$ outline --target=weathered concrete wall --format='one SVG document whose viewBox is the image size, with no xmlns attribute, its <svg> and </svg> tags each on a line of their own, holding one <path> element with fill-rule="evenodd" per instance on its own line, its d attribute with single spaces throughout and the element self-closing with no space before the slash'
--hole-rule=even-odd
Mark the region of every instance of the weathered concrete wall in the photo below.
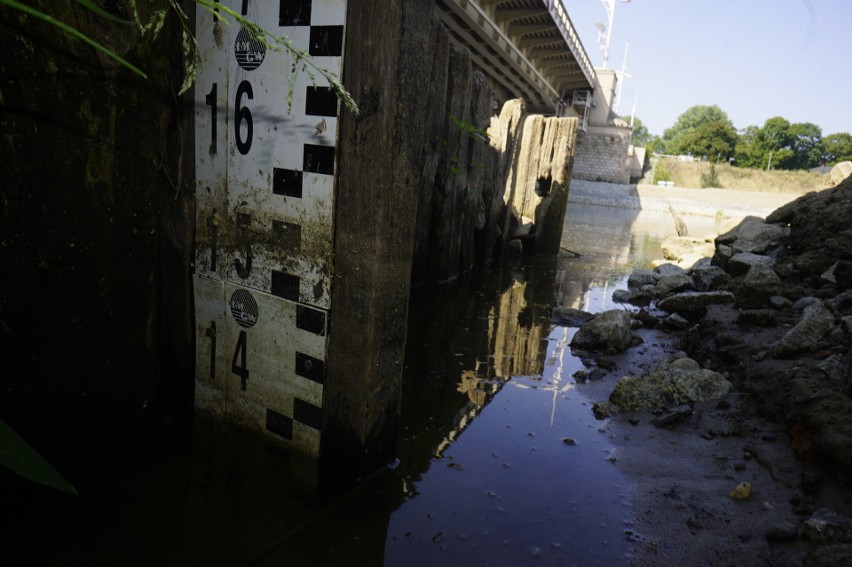
<svg viewBox="0 0 852 567">
<path fill-rule="evenodd" d="M 0 8 L 0 93 L 0 131 L 0 352 L 3 358 L 0 415 L 64 473 L 105 460 L 117 461 L 125 448 L 138 452 L 137 435 L 157 423 L 158 413 L 187 417 L 190 408 L 192 349 L 189 278 L 192 209 L 190 195 L 184 188 L 190 175 L 180 167 L 193 161 L 181 152 L 181 108 L 174 89 L 180 82 L 180 48 L 169 23 L 156 43 L 137 37 L 134 27 L 110 24 L 74 3 L 28 2 L 105 43 L 148 73 L 148 80 L 138 78 L 63 31 L 4 6 Z M 145 19 L 160 3 L 140 6 Z M 125 1 L 108 5 L 128 9 Z"/>
<path fill-rule="evenodd" d="M 573 173 L 573 178 L 592 181 L 604 181 L 612 183 L 628 183 L 630 178 L 631 164 L 628 154 L 632 134 L 632 130 L 628 127 L 612 126 L 590 126 L 586 132 L 578 136 L 577 141 L 576 156 Z"/>
</svg>

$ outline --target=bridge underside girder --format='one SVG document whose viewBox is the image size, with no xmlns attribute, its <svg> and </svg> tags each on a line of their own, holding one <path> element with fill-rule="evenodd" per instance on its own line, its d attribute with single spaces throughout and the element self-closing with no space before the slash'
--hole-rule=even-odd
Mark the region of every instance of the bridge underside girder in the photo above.
<svg viewBox="0 0 852 567">
<path fill-rule="evenodd" d="M 469 49 L 473 64 L 483 72 L 495 88 L 499 99 L 522 98 L 533 108 L 554 109 L 559 103 L 568 99 L 574 90 L 591 89 L 594 82 L 594 71 L 560 0 L 437 0 L 438 13 L 449 32 L 451 43 L 457 47 Z"/>
</svg>

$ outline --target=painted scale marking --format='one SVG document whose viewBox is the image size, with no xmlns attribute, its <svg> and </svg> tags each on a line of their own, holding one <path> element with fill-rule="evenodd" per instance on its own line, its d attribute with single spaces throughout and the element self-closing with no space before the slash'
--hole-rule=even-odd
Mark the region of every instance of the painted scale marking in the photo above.
<svg viewBox="0 0 852 567">
<path fill-rule="evenodd" d="M 303 72 L 291 79 L 292 59 L 286 54 L 268 48 L 237 25 L 227 27 L 208 12 L 199 9 L 196 30 L 203 64 L 196 85 L 196 262 L 194 275 L 196 320 L 196 407 L 267 433 L 270 437 L 317 455 L 320 443 L 331 276 L 335 159 L 339 101 L 317 74 L 314 81 Z M 242 1 L 222 2 L 274 34 L 286 34 L 298 49 L 307 49 L 318 65 L 340 75 L 346 5 L 344 0 L 281 0 L 277 2 Z M 292 88 L 292 109 L 288 112 L 287 100 Z"/>
</svg>

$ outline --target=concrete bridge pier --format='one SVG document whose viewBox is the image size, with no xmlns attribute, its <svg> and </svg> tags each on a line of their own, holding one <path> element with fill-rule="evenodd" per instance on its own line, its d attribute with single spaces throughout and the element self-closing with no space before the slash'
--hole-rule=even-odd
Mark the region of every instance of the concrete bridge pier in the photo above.
<svg viewBox="0 0 852 567">
<path fill-rule="evenodd" d="M 482 74 L 473 70 L 468 51 L 452 47 L 431 3 L 390 0 L 308 0 L 280 3 L 231 1 L 231 8 L 309 52 L 317 64 L 338 73 L 360 109 L 357 114 L 342 105 L 321 77 L 299 73 L 291 80 L 292 54 L 265 49 L 236 26 L 224 27 L 214 14 L 199 10 L 196 30 L 205 63 L 195 89 L 196 221 L 195 303 L 197 408 L 262 433 L 270 442 L 313 456 L 354 478 L 363 478 L 394 458 L 412 267 L 423 281 L 450 281 L 479 262 L 487 262 L 498 236 L 529 239 L 541 252 L 558 250 L 578 120 L 525 115 L 523 104 L 514 103 L 491 141 L 486 137 L 493 95 Z"/>
</svg>

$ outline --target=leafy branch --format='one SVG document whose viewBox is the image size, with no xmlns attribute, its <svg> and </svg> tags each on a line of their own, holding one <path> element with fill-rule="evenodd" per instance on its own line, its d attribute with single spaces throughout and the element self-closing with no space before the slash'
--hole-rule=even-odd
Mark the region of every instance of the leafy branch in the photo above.
<svg viewBox="0 0 852 567">
<path fill-rule="evenodd" d="M 277 36 L 232 9 L 212 0 L 194 0 L 198 6 L 216 16 L 230 28 L 233 23 L 223 16 L 227 16 L 244 28 L 252 38 L 262 42 L 268 49 L 278 52 L 287 52 L 293 59 L 288 84 L 288 112 L 292 110 L 297 70 L 307 73 L 312 83 L 316 84 L 318 75 L 328 82 L 330 90 L 354 113 L 358 112 L 357 104 L 333 72 L 318 65 L 307 50 L 297 48 L 287 35 Z M 174 11 L 180 23 L 182 47 L 184 58 L 184 77 L 178 94 L 183 94 L 193 85 L 201 67 L 200 50 L 196 39 L 190 27 L 189 17 L 180 5 L 179 0 L 168 0 L 168 6 L 164 9 L 155 11 L 149 20 L 143 24 L 137 10 L 137 0 L 131 0 L 134 21 L 125 20 L 107 12 L 89 0 L 74 0 L 79 4 L 105 20 L 124 25 L 136 25 L 140 35 L 150 34 L 155 39 L 164 26 L 168 14 Z M 0 0 L 0 5 L 5 5 L 53 25 L 94 48 L 146 80 L 148 75 L 113 51 L 71 26 L 42 11 L 16 0 Z"/>
</svg>

